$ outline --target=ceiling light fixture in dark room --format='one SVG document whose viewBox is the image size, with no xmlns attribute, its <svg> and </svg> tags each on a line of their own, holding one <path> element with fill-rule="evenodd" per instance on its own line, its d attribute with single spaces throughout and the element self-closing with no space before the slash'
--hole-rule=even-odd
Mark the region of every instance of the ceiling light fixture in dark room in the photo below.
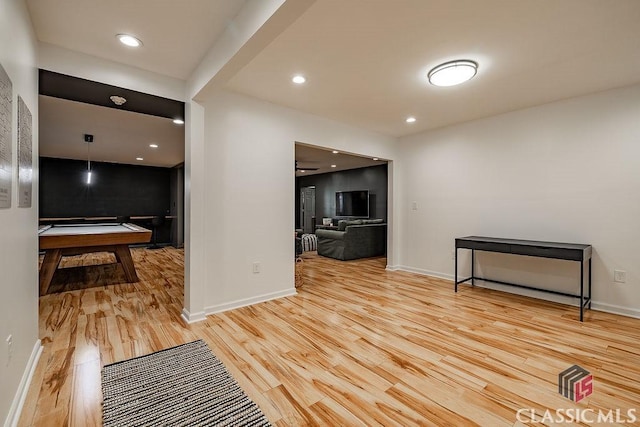
<svg viewBox="0 0 640 427">
<path fill-rule="evenodd" d="M 84 140 L 86 144 L 87 142 L 87 166 L 86 185 L 90 185 L 92 180 L 92 176 L 90 158 L 90 144 L 93 143 L 93 135 L 89 134 L 84 134 Z"/>
</svg>

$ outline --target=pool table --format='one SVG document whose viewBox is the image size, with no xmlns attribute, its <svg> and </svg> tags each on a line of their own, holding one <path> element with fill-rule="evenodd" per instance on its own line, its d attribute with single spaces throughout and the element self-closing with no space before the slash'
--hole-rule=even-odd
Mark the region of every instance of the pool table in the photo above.
<svg viewBox="0 0 640 427">
<path fill-rule="evenodd" d="M 117 262 L 122 265 L 127 281 L 131 283 L 139 281 L 137 275 L 129 247 L 130 244 L 147 243 L 151 240 L 152 231 L 130 223 L 106 223 L 102 224 L 72 224 L 41 226 L 38 232 L 40 249 L 46 252 L 39 273 L 39 281 L 40 295 L 45 295 L 48 291 L 53 276 L 60 263 L 62 257 L 94 252 L 111 252 L 115 254 Z"/>
</svg>

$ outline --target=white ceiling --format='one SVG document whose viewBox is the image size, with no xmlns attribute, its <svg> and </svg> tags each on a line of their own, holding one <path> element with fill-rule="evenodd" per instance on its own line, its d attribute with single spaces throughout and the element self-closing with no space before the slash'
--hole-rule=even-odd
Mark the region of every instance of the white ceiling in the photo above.
<svg viewBox="0 0 640 427">
<path fill-rule="evenodd" d="M 292 25 L 230 80 L 229 87 L 233 90 L 272 102 L 394 136 L 401 136 L 584 94 L 640 82 L 640 0 L 322 0 L 316 2 Z M 479 63 L 478 75 L 472 80 L 457 87 L 439 88 L 426 83 L 425 75 L 432 67 L 453 59 L 472 59 Z M 296 72 L 308 77 L 305 86 L 294 86 L 289 79 Z M 409 115 L 416 116 L 417 122 L 408 125 L 404 120 Z"/>
<path fill-rule="evenodd" d="M 84 134 L 94 134 L 94 142 L 89 145 L 91 161 L 98 161 L 166 167 L 172 167 L 184 161 L 184 126 L 174 124 L 170 119 L 40 95 L 39 100 L 39 156 L 87 160 L 87 145 L 84 141 Z M 151 148 L 148 144 L 157 144 L 159 148 Z M 135 157 L 142 157 L 144 161 L 138 161 Z"/>
<path fill-rule="evenodd" d="M 26 0 L 37 37 L 39 41 L 63 47 L 67 49 L 134 66 L 146 70 L 184 80 L 188 78 L 221 33 L 242 8 L 245 0 L 89 0 Z M 120 33 L 132 34 L 143 42 L 143 49 L 133 49 L 122 46 L 115 36 Z"/>
<path fill-rule="evenodd" d="M 332 149 L 323 149 L 313 146 L 306 145 L 302 143 L 295 143 L 295 158 L 297 163 L 297 167 L 306 171 L 296 171 L 296 176 L 302 176 L 333 172 L 342 170 L 353 169 L 371 166 L 376 166 L 387 162 L 383 159 L 374 160 L 369 157 L 360 156 L 342 152 L 334 153 Z M 308 168 L 317 169 L 312 170 Z M 335 167 L 330 166 L 335 165 Z"/>
<path fill-rule="evenodd" d="M 241 93 L 392 136 L 401 136 L 567 98 L 640 82 L 640 0 L 319 0 L 229 80 L 227 88 Z M 185 80 L 224 28 L 243 6 L 245 0 L 108 0 L 27 0 L 37 36 L 41 41 Z M 428 70 L 439 63 L 460 58 L 479 62 L 478 74 L 473 80 L 457 87 L 439 88 L 426 83 L 425 76 Z M 113 36 L 120 32 L 129 32 L 141 38 L 145 44 L 141 50 L 124 49 Z M 303 86 L 292 85 L 290 78 L 296 73 L 304 73 L 308 80 Z M 403 121 L 410 114 L 418 121 L 410 125 Z M 49 131 L 41 123 L 41 135 Z"/>
</svg>

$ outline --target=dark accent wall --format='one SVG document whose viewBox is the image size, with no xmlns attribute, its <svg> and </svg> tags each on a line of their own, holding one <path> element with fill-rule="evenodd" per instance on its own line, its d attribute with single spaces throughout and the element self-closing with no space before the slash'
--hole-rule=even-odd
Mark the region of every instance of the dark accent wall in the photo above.
<svg viewBox="0 0 640 427">
<path fill-rule="evenodd" d="M 315 186 L 316 202 L 316 224 L 321 224 L 323 217 L 336 218 L 335 203 L 335 192 L 340 191 L 369 190 L 370 197 L 369 218 L 383 218 L 387 223 L 387 198 L 388 180 L 387 163 L 383 165 L 300 177 L 296 177 L 296 187 L 295 204 L 296 208 L 295 217 L 296 229 L 300 224 L 300 203 L 299 196 L 301 187 Z"/>
<path fill-rule="evenodd" d="M 181 164 L 171 169 L 170 200 L 170 215 L 175 217 L 172 222 L 171 235 L 171 242 L 174 247 L 181 248 L 184 246 L 184 165 Z"/>
<path fill-rule="evenodd" d="M 167 168 L 96 162 L 91 162 L 92 176 L 92 184 L 86 185 L 87 161 L 40 157 L 39 215 L 41 218 L 62 217 L 123 216 L 164 215 L 170 214 L 171 169 Z"/>
</svg>

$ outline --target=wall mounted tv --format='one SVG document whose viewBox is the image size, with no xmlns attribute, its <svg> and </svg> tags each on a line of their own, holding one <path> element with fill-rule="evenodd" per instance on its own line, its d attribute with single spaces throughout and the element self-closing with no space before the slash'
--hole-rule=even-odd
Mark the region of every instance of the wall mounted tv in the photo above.
<svg viewBox="0 0 640 427">
<path fill-rule="evenodd" d="M 361 191 L 342 191 L 336 192 L 336 217 L 352 217 L 369 218 L 369 190 L 363 190 Z"/>
</svg>

